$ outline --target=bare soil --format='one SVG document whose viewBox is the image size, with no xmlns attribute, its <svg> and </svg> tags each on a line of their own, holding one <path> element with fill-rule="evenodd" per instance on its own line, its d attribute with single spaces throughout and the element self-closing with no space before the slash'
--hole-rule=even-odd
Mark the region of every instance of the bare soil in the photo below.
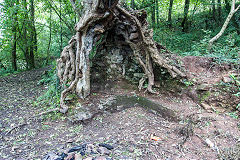
<svg viewBox="0 0 240 160">
<path fill-rule="evenodd" d="M 183 92 L 177 94 L 170 91 L 166 92 L 160 92 L 156 95 L 149 95 L 138 91 L 126 81 L 119 81 L 112 84 L 110 89 L 106 90 L 95 90 L 87 100 L 105 98 L 114 95 L 127 95 L 132 96 L 137 95 L 145 97 L 172 110 L 174 110 L 181 119 L 176 122 L 165 119 L 158 114 L 141 107 L 136 106 L 117 112 L 100 114 L 93 118 L 90 122 L 73 124 L 69 122 L 65 116 L 56 120 L 38 118 L 32 119 L 24 125 L 17 128 L 8 133 L 12 128 L 22 123 L 24 120 L 33 115 L 42 112 L 41 106 L 33 106 L 32 102 L 46 90 L 46 86 L 38 84 L 42 73 L 45 69 L 38 69 L 6 77 L 0 79 L 0 159 L 6 160 L 19 159 L 42 159 L 49 151 L 60 153 L 66 149 L 86 142 L 91 143 L 98 143 L 102 142 L 110 144 L 115 147 L 110 156 L 114 159 L 167 160 L 179 160 L 202 159 L 206 160 L 221 159 L 226 159 L 226 153 L 234 158 L 232 159 L 239 159 L 234 152 L 226 152 L 240 143 L 240 139 L 239 120 L 231 117 L 225 112 L 221 113 L 204 109 L 190 98 Z M 161 138 L 157 141 L 151 140 L 151 134 Z M 212 148 L 205 142 L 208 138 L 214 145 Z"/>
</svg>

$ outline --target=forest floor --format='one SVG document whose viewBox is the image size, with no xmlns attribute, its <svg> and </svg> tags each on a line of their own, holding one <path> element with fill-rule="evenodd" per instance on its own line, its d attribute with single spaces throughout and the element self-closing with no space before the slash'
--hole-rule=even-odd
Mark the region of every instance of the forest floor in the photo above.
<svg viewBox="0 0 240 160">
<path fill-rule="evenodd" d="M 114 159 L 167 160 L 186 160 L 195 159 L 210 160 L 224 158 L 240 158 L 235 156 L 239 153 L 236 147 L 240 140 L 239 120 L 232 118 L 226 112 L 221 113 L 214 111 L 206 110 L 186 96 L 177 96 L 170 92 L 162 92 L 157 95 L 150 95 L 138 92 L 126 82 L 122 81 L 116 82 L 113 88 L 106 92 L 94 92 L 89 99 L 95 99 L 106 98 L 115 95 L 136 95 L 143 96 L 154 102 L 162 105 L 170 109 L 175 111 L 180 119 L 179 121 L 170 121 L 151 111 L 136 105 L 130 108 L 113 113 L 105 113 L 97 115 L 88 123 L 80 123 L 72 124 L 65 118 L 55 120 L 38 117 L 33 118 L 28 121 L 24 121 L 32 116 L 42 112 L 41 106 L 34 106 L 33 101 L 46 91 L 47 87 L 38 83 L 45 68 L 25 72 L 0 78 L 0 159 L 5 160 L 42 159 L 49 152 L 61 153 L 64 150 L 85 143 L 106 143 L 112 145 L 114 148 L 109 156 Z M 151 134 L 161 138 L 157 141 L 151 140 Z M 20 124 L 25 124 L 16 128 Z"/>
</svg>

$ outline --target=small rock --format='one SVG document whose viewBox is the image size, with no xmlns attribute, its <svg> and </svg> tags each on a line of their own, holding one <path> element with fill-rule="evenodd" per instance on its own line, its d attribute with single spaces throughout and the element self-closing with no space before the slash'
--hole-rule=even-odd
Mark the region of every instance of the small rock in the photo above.
<svg viewBox="0 0 240 160">
<path fill-rule="evenodd" d="M 87 144 L 86 150 L 86 154 L 97 154 L 97 152 L 96 147 L 92 144 Z"/>
<path fill-rule="evenodd" d="M 98 108 L 101 110 L 105 109 L 103 108 L 105 107 L 101 104 L 97 106 L 99 107 Z"/>
<path fill-rule="evenodd" d="M 70 101 L 73 100 L 74 97 L 70 95 L 71 96 L 67 96 L 65 99 L 66 101 Z"/>
<path fill-rule="evenodd" d="M 134 151 L 134 147 L 130 147 L 129 150 L 129 152 L 133 153 Z"/>
<path fill-rule="evenodd" d="M 100 154 L 105 155 L 110 155 L 111 152 L 106 148 L 104 147 L 99 147 L 97 150 Z"/>
<path fill-rule="evenodd" d="M 12 152 L 14 152 L 18 149 L 20 148 L 17 146 L 13 146 L 12 148 Z"/>
<path fill-rule="evenodd" d="M 211 110 L 213 108 L 211 106 L 205 103 L 201 103 L 201 106 L 206 110 Z"/>
<path fill-rule="evenodd" d="M 93 116 L 93 114 L 91 112 L 87 111 L 85 112 L 81 112 L 77 113 L 76 118 L 78 121 L 84 121 L 92 118 Z"/>
<path fill-rule="evenodd" d="M 222 78 L 223 82 L 225 83 L 229 83 L 233 81 L 233 79 L 227 76 L 226 76 Z"/>
<path fill-rule="evenodd" d="M 123 110 L 123 107 L 125 106 L 121 105 L 119 106 L 117 106 L 117 110 L 119 111 Z"/>
<path fill-rule="evenodd" d="M 67 143 L 73 143 L 75 141 L 73 139 L 69 139 L 68 141 L 67 139 Z"/>
<path fill-rule="evenodd" d="M 138 33 L 131 33 L 129 39 L 132 40 L 139 38 L 138 37 Z"/>
<path fill-rule="evenodd" d="M 75 160 L 82 160 L 82 156 L 81 155 L 77 153 L 76 155 L 75 153 Z M 90 158 L 89 160 L 91 160 Z M 86 159 L 85 158 L 85 160 L 86 160 Z"/>
<path fill-rule="evenodd" d="M 66 158 L 65 160 L 74 160 L 75 159 L 74 156 L 75 158 L 75 153 L 71 153 L 73 154 L 69 154 Z"/>
<path fill-rule="evenodd" d="M 45 160 L 53 160 L 58 159 L 58 155 L 52 152 L 50 152 L 42 159 Z"/>
<path fill-rule="evenodd" d="M 207 138 L 205 141 L 207 145 L 211 148 L 215 148 L 213 147 L 215 146 L 213 142 L 209 141 L 211 140 Z"/>
</svg>

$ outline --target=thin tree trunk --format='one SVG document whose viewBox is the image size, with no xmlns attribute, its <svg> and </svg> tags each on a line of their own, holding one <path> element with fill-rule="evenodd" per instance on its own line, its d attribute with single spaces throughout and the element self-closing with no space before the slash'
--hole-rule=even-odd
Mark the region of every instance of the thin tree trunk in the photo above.
<svg viewBox="0 0 240 160">
<path fill-rule="evenodd" d="M 157 26 L 159 26 L 159 0 L 155 0 L 156 6 L 156 14 L 157 22 Z"/>
<path fill-rule="evenodd" d="M 173 0 L 170 0 L 169 6 L 168 17 L 168 22 L 169 28 L 172 28 L 172 10 L 173 4 Z"/>
<path fill-rule="evenodd" d="M 226 8 L 227 12 L 230 12 L 231 10 L 231 8 L 229 0 L 225 0 Z"/>
<path fill-rule="evenodd" d="M 62 29 L 62 0 L 60 0 L 60 54 L 62 51 L 63 42 Z"/>
<path fill-rule="evenodd" d="M 13 34 L 13 39 L 12 54 L 12 67 L 14 71 L 17 71 L 17 61 L 16 58 L 17 60 L 16 50 L 17 42 L 16 29 L 14 25 Z"/>
<path fill-rule="evenodd" d="M 190 0 L 185 0 L 184 15 L 184 17 L 181 25 L 183 33 L 184 32 L 186 32 L 188 27 L 187 26 L 187 18 L 189 10 L 190 2 Z"/>
<path fill-rule="evenodd" d="M 48 45 L 47 54 L 46 64 L 48 64 L 49 60 L 50 52 L 51 44 L 52 30 L 52 10 L 50 7 L 50 25 L 49 30 L 50 28 L 49 35 L 49 41 Z"/>
<path fill-rule="evenodd" d="M 193 11 L 191 16 L 192 18 L 193 19 L 196 12 L 199 0 L 196 0 L 196 3 L 195 3 Z"/>
<path fill-rule="evenodd" d="M 218 7 L 218 18 L 220 24 L 222 20 L 222 11 L 221 0 L 218 0 L 217 9 Z"/>
<path fill-rule="evenodd" d="M 17 50 L 17 32 L 18 20 L 17 16 L 18 12 L 18 10 L 16 10 L 14 16 L 13 20 L 14 22 L 12 29 L 13 36 L 12 51 L 12 67 L 14 71 L 17 71 L 17 52 L 16 54 Z M 17 6 L 19 4 L 19 0 L 17 0 L 16 3 Z"/>
<path fill-rule="evenodd" d="M 27 9 L 28 11 L 27 4 L 26 0 L 23 0 L 23 5 L 26 10 L 24 18 L 23 27 L 23 33 L 24 49 L 24 54 L 27 66 L 25 67 L 28 69 L 30 68 L 30 64 L 29 59 L 30 61 L 29 52 L 29 43 L 27 30 L 28 26 L 27 19 L 28 21 L 28 16 Z"/>
<path fill-rule="evenodd" d="M 34 12 L 35 12 L 34 7 L 34 0 L 30 0 L 30 18 L 31 16 L 30 21 L 31 19 L 30 36 L 31 37 L 30 40 L 31 40 L 30 45 L 30 67 L 31 69 L 35 68 L 35 57 L 34 59 L 35 55 L 34 55 L 36 52 L 36 48 L 37 50 L 36 45 L 37 47 L 36 36 L 35 22 L 33 21 L 35 21 Z"/>
<path fill-rule="evenodd" d="M 213 43 L 219 39 L 222 35 L 227 27 L 230 21 L 233 16 L 238 10 L 240 8 L 240 4 L 235 10 L 235 0 L 232 0 L 232 5 L 231 10 L 223 26 L 222 27 L 222 28 L 218 34 L 209 41 L 209 43 L 208 50 L 211 51 Z"/>
<path fill-rule="evenodd" d="M 152 15 L 151 13 L 152 17 L 151 15 L 152 20 L 152 24 L 153 28 L 155 28 L 156 22 L 155 18 L 156 18 L 155 10 L 156 12 L 155 7 L 156 9 L 155 4 L 155 0 L 152 0 Z"/>
<path fill-rule="evenodd" d="M 212 0 L 212 16 L 214 21 L 216 22 L 216 13 L 215 0 Z"/>
<path fill-rule="evenodd" d="M 131 0 L 131 8 L 135 9 L 135 1 L 133 0 Z"/>
</svg>

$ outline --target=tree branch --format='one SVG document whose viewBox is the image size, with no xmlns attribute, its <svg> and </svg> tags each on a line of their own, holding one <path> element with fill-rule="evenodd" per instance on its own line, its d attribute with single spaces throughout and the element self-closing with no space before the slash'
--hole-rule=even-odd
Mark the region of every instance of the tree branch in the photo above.
<svg viewBox="0 0 240 160">
<path fill-rule="evenodd" d="M 209 52 L 211 51 L 213 43 L 219 39 L 222 35 L 226 29 L 231 19 L 235 13 L 239 10 L 240 6 L 240 4 L 235 10 L 235 0 L 232 0 L 232 5 L 231 10 L 227 18 L 226 19 L 226 20 L 221 29 L 219 33 L 210 40 L 209 43 L 208 48 Z"/>
</svg>

